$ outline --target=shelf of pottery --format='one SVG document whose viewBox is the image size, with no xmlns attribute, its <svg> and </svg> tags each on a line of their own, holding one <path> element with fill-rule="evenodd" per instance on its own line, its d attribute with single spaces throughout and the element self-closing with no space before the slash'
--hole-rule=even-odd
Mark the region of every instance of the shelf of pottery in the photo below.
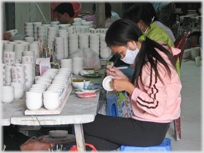
<svg viewBox="0 0 204 153">
<path fill-rule="evenodd" d="M 93 21 L 86 21 L 79 18 L 75 18 L 72 26 L 69 24 L 61 24 L 57 21 L 53 21 L 48 24 L 42 24 L 42 22 L 28 22 L 24 23 L 25 35 L 25 40 L 13 40 L 15 41 L 2 40 L 3 51 L 2 54 L 2 74 L 3 78 L 2 85 L 5 86 L 11 86 L 12 84 L 19 83 L 23 84 L 23 88 L 27 91 L 31 88 L 35 81 L 36 65 L 36 59 L 44 57 L 54 56 L 52 57 L 61 62 L 61 68 L 65 68 L 74 69 L 74 74 L 78 74 L 81 69 L 83 69 L 83 58 L 79 57 L 77 58 L 69 59 L 69 55 L 75 51 L 79 49 L 90 48 L 97 53 L 100 57 L 105 59 L 111 56 L 111 50 L 106 45 L 105 40 L 105 36 L 107 29 L 103 28 L 93 29 Z M 42 46 L 47 49 L 46 55 L 42 50 Z M 21 85 L 18 90 L 22 89 Z"/>
</svg>

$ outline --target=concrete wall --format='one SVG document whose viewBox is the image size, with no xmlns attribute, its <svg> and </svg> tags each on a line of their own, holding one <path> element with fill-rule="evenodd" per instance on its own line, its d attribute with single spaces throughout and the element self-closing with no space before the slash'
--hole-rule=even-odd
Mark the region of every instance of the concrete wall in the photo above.
<svg viewBox="0 0 204 153">
<path fill-rule="evenodd" d="M 33 3 L 21 2 L 16 2 L 15 5 L 15 21 L 16 29 L 18 29 L 18 33 L 20 34 L 24 34 L 24 23 L 27 22 L 40 22 L 40 21 L 44 24 L 46 24 L 46 20 L 48 22 L 50 22 L 51 18 L 50 11 L 50 4 L 49 2 L 37 3 L 31 2 Z M 43 14 L 45 18 L 45 21 L 39 10 L 37 6 L 38 5 Z"/>
</svg>

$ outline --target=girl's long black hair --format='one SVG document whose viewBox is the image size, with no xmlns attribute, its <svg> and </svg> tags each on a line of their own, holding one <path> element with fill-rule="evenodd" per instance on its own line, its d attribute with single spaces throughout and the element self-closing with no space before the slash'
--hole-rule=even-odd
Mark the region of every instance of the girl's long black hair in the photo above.
<svg viewBox="0 0 204 153">
<path fill-rule="evenodd" d="M 174 67 L 175 69 L 175 66 L 173 56 L 171 52 L 170 52 L 161 45 L 154 41 L 146 37 L 146 40 L 142 42 L 142 46 L 135 60 L 135 69 L 132 78 L 133 85 L 136 79 L 136 86 L 138 86 L 138 77 L 139 79 L 139 76 L 142 83 L 141 77 L 142 79 L 142 70 L 143 66 L 149 62 L 151 66 L 151 67 L 155 72 L 155 77 L 159 77 L 159 78 L 162 82 L 162 79 L 159 74 L 157 68 L 157 63 L 160 62 L 166 69 L 170 78 L 171 72 L 169 66 L 166 62 L 155 49 L 156 48 L 166 54 Z M 105 40 L 107 44 L 107 46 L 111 47 L 112 46 L 127 46 L 127 42 L 132 41 L 138 41 L 138 38 L 142 35 L 143 35 L 142 31 L 140 30 L 136 23 L 128 19 L 119 19 L 112 23 L 112 24 L 109 28 L 106 34 Z"/>
</svg>

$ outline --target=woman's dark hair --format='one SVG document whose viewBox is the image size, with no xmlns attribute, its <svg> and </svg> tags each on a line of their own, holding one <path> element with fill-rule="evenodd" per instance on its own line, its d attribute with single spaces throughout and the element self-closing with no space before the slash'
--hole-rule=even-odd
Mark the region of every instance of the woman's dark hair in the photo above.
<svg viewBox="0 0 204 153">
<path fill-rule="evenodd" d="M 123 14 L 123 18 L 132 20 L 133 21 L 136 23 L 137 23 L 141 20 L 147 25 L 148 25 L 149 27 L 152 22 L 152 16 L 151 12 L 147 7 L 146 3 L 137 3 L 133 5 Z"/>
<path fill-rule="evenodd" d="M 71 17 L 73 17 L 75 13 L 74 8 L 73 10 L 73 5 L 71 3 L 67 2 L 65 2 L 58 4 L 54 9 L 54 10 L 52 11 L 57 12 L 63 15 L 65 13 L 66 13 Z"/>
<path fill-rule="evenodd" d="M 111 17 L 111 10 L 112 8 L 110 4 L 111 3 L 105 2 L 105 16 L 106 18 Z M 93 12 L 95 12 L 96 8 L 96 4 L 94 3 L 92 7 Z"/>
<path fill-rule="evenodd" d="M 123 15 L 123 18 L 129 19 L 137 23 L 141 20 L 147 25 L 150 26 L 151 23 L 155 21 L 158 21 L 165 25 L 161 20 L 159 20 L 158 16 L 157 18 L 156 12 L 153 5 L 151 4 L 153 3 L 147 2 L 143 2 L 145 3 L 139 2 L 141 3 L 136 3 L 129 8 L 128 9 Z"/>
<path fill-rule="evenodd" d="M 171 53 L 161 45 L 154 41 L 146 37 L 146 40 L 142 42 L 142 46 L 135 60 L 135 70 L 132 77 L 132 83 L 134 83 L 136 79 L 136 86 L 138 86 L 138 81 L 139 77 L 142 83 L 142 70 L 143 66 L 147 64 L 149 62 L 151 66 L 151 70 L 150 71 L 154 70 L 155 72 L 155 77 L 159 77 L 159 78 L 162 82 L 162 79 L 159 74 L 157 68 L 157 63 L 160 62 L 166 69 L 170 78 L 171 72 L 169 66 L 166 62 L 155 49 L 156 48 L 160 50 L 162 52 L 167 55 L 175 69 L 175 66 L 174 61 L 172 53 Z M 105 40 L 107 44 L 107 46 L 111 47 L 112 46 L 126 46 L 128 41 L 138 41 L 138 38 L 142 35 L 143 35 L 142 31 L 140 30 L 136 23 L 128 19 L 119 19 L 114 22 L 111 25 L 108 30 L 106 34 Z"/>
</svg>

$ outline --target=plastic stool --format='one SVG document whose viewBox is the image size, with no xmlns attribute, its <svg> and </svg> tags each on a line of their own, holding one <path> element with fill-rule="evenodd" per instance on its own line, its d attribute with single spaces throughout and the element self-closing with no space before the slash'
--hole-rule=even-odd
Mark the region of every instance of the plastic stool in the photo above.
<svg viewBox="0 0 204 153">
<path fill-rule="evenodd" d="M 115 94 L 111 94 L 107 93 L 106 95 L 107 101 L 107 115 L 112 116 L 118 116 L 118 112 L 117 99 Z"/>
<path fill-rule="evenodd" d="M 120 151 L 171 151 L 171 139 L 167 138 L 165 138 L 162 143 L 158 146 L 143 147 L 127 146 L 122 145 L 120 148 Z"/>
</svg>

